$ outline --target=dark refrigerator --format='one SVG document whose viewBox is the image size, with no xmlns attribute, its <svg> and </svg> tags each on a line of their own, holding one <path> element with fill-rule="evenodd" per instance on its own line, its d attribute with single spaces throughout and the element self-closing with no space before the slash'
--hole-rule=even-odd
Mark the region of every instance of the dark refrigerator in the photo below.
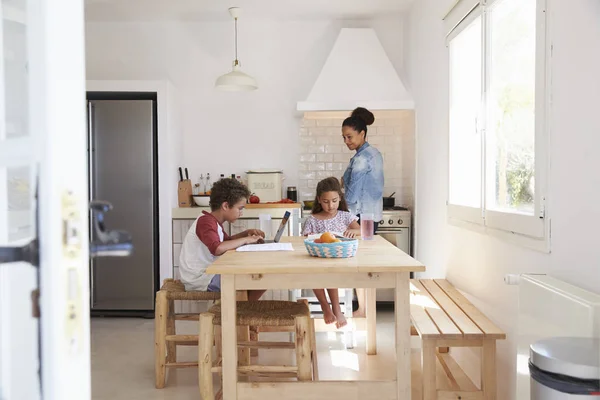
<svg viewBox="0 0 600 400">
<path fill-rule="evenodd" d="M 90 200 L 104 200 L 112 203 L 113 209 L 105 214 L 105 227 L 122 229 L 130 233 L 133 240 L 133 254 L 127 257 L 98 257 L 90 260 L 90 298 L 92 315 L 121 316 L 152 316 L 158 279 L 158 241 L 156 129 L 156 99 L 121 95 L 121 99 L 111 99 L 109 95 L 88 93 L 88 147 L 89 193 Z"/>
</svg>

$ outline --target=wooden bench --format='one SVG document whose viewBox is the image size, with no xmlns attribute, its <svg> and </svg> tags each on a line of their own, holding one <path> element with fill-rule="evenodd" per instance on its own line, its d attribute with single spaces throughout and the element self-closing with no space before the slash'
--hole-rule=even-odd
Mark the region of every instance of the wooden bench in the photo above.
<svg viewBox="0 0 600 400">
<path fill-rule="evenodd" d="M 422 341 L 422 352 L 421 356 L 423 400 L 449 400 L 453 399 L 472 400 L 496 400 L 496 340 L 506 339 L 506 335 L 476 308 L 446 280 L 412 279 L 411 284 L 411 320 L 414 328 L 413 332 L 419 335 Z M 478 347 L 482 349 L 481 372 L 481 383 L 478 389 L 446 352 L 451 347 Z M 447 383 L 436 378 L 436 367 L 439 362 L 447 378 Z"/>
</svg>

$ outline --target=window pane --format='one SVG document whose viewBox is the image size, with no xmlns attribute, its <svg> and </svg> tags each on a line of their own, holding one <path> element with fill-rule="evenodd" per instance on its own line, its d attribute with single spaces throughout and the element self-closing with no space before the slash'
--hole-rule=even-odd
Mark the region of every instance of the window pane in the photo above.
<svg viewBox="0 0 600 400">
<path fill-rule="evenodd" d="M 482 168 L 481 153 L 481 137 L 478 127 L 478 121 L 481 110 L 482 84 L 482 19 L 479 17 L 451 41 L 449 45 L 450 57 L 450 111 L 449 122 L 450 126 L 449 135 L 449 203 L 457 205 L 481 208 L 481 172 Z"/>
<path fill-rule="evenodd" d="M 496 210 L 534 214 L 535 134 L 536 12 L 536 0 L 499 0 L 493 7 L 490 14 L 489 65 L 489 85 L 487 107 L 488 118 L 486 143 L 487 181 L 487 207 Z"/>
</svg>

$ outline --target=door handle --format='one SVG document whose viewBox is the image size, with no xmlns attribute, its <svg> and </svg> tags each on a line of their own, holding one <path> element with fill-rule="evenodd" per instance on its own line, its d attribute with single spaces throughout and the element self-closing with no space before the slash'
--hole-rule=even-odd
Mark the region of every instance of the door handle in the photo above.
<svg viewBox="0 0 600 400">
<path fill-rule="evenodd" d="M 127 232 L 119 230 L 106 230 L 104 222 L 105 217 L 104 214 L 112 209 L 112 204 L 106 201 L 95 200 L 90 202 L 90 207 L 92 214 L 92 239 L 90 243 L 90 257 L 122 257 L 131 255 L 133 250 L 132 236 Z"/>
<path fill-rule="evenodd" d="M 34 266 L 39 267 L 39 244 L 37 239 L 34 239 L 27 244 L 23 246 L 17 247 L 0 247 L 0 263 L 26 262 Z"/>
</svg>

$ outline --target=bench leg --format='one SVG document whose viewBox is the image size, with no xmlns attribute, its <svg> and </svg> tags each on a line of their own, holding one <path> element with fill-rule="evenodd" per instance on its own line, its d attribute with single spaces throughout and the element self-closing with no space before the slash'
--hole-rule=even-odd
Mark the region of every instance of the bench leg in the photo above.
<svg viewBox="0 0 600 400">
<path fill-rule="evenodd" d="M 435 340 L 422 340 L 422 353 L 421 357 L 422 373 L 423 400 L 437 400 L 436 373 L 436 351 Z"/>
<path fill-rule="evenodd" d="M 482 357 L 481 385 L 483 393 L 483 400 L 495 400 L 497 391 L 496 380 L 496 340 L 483 340 Z"/>
<path fill-rule="evenodd" d="M 438 353 L 449 353 L 449 347 L 439 347 L 438 351 L 440 352 Z"/>
</svg>

